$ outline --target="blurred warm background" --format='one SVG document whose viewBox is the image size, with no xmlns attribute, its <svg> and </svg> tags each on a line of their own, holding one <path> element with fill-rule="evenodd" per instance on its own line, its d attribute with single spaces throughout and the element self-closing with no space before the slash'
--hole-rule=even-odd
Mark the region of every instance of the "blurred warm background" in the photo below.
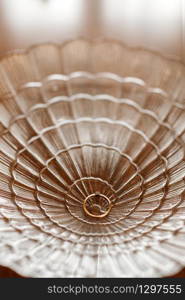
<svg viewBox="0 0 185 300">
<path fill-rule="evenodd" d="M 142 45 L 179 58 L 185 62 L 185 0 L 0 0 L 0 55 L 4 55 L 8 51 L 18 48 L 25 48 L 32 44 L 51 41 L 59 42 L 80 36 L 93 38 L 105 36 L 121 40 L 130 45 Z M 9 269 L 2 267 L 0 270 L 0 277 L 16 277 L 18 275 Z M 185 270 L 173 276 L 181 277 L 185 277 Z"/>
<path fill-rule="evenodd" d="M 58 42 L 79 36 L 93 37 L 106 36 L 120 39 L 129 44 L 134 45 L 144 45 L 148 47 L 157 49 L 163 52 L 183 58 L 184 41 L 183 33 L 184 29 L 184 19 L 183 19 L 185 0 L 65 0 L 0 0 L 0 53 L 2 54 L 11 49 L 26 47 L 31 44 L 49 41 L 54 41 Z"/>
</svg>

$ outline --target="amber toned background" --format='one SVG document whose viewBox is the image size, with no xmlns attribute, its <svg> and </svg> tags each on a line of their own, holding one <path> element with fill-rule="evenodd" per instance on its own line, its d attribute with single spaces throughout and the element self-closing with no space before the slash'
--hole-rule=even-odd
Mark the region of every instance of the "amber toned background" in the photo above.
<svg viewBox="0 0 185 300">
<path fill-rule="evenodd" d="M 0 57 L 9 51 L 19 48 L 25 48 L 32 44 L 50 41 L 60 42 L 81 36 L 91 38 L 106 36 L 121 40 L 128 44 L 133 46 L 140 45 L 157 50 L 163 53 L 175 56 L 185 62 L 185 0 L 65 0 L 0 0 Z M 21 277 L 8 268 L 0 267 L 0 277 Z M 173 276 L 174 277 L 185 277 L 185 269 Z"/>
</svg>

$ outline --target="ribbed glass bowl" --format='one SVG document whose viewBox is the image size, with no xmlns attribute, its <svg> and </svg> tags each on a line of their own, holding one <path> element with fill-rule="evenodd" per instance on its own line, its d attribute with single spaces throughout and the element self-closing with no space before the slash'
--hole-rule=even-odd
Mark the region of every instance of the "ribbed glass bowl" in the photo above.
<svg viewBox="0 0 185 300">
<path fill-rule="evenodd" d="M 185 143 L 185 67 L 179 62 L 143 49 L 131 49 L 118 42 L 108 40 L 90 41 L 81 39 L 68 42 L 62 45 L 48 44 L 34 46 L 26 51 L 13 53 L 1 59 L 0 64 L 0 264 L 12 268 L 23 276 L 36 277 L 157 277 L 170 275 L 180 270 L 185 264 L 185 163 L 184 159 Z"/>
</svg>

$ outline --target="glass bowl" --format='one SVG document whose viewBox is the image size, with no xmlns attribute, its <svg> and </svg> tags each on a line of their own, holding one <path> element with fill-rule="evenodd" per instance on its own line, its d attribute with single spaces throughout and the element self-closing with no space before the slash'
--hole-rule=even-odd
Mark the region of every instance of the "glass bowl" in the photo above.
<svg viewBox="0 0 185 300">
<path fill-rule="evenodd" d="M 53 44 L 36 45 L 25 51 L 17 51 L 2 58 L 0 62 L 0 257 L 0 264 L 11 268 L 23 276 L 34 277 L 157 277 L 168 276 L 180 270 L 185 264 L 185 163 L 184 159 L 185 141 L 185 108 L 184 104 L 185 90 L 185 66 L 179 62 L 142 48 L 132 49 L 114 40 L 89 40 L 79 39 L 59 45 Z"/>
</svg>

